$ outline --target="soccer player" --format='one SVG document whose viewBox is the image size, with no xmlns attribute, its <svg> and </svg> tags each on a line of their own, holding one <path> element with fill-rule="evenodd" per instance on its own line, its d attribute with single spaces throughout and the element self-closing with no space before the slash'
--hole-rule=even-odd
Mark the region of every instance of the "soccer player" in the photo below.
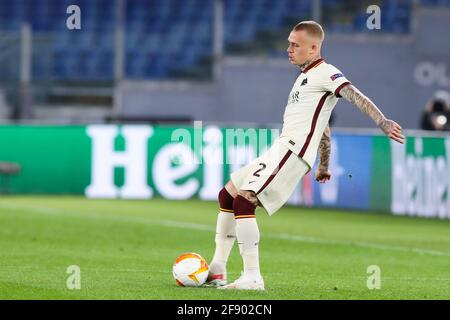
<svg viewBox="0 0 450 320">
<path fill-rule="evenodd" d="M 343 97 L 357 107 L 360 111 L 369 116 L 388 137 L 400 143 L 405 143 L 401 127 L 395 122 L 386 118 L 373 102 L 352 85 L 336 67 L 325 62 L 321 55 L 321 46 L 324 39 L 324 33 L 321 25 L 313 21 L 303 21 L 296 25 L 291 32 L 288 39 L 289 44 L 287 51 L 290 62 L 301 70 L 289 96 L 284 115 L 282 131 L 269 150 L 246 166 L 231 174 L 231 179 L 219 193 L 218 197 L 220 208 L 217 221 L 215 241 L 216 245 L 214 256 L 210 264 L 209 283 L 223 289 L 264 290 L 264 282 L 260 273 L 258 244 L 261 239 L 256 219 L 255 210 L 257 206 L 262 206 L 269 215 L 274 214 L 288 199 L 303 176 L 310 171 L 319 151 L 320 159 L 315 175 L 316 180 L 323 183 L 332 178 L 328 168 L 330 153 L 330 130 L 328 124 L 331 113 L 339 98 Z M 227 284 L 226 263 L 236 238 L 243 261 L 243 274 L 234 283 Z"/>
</svg>

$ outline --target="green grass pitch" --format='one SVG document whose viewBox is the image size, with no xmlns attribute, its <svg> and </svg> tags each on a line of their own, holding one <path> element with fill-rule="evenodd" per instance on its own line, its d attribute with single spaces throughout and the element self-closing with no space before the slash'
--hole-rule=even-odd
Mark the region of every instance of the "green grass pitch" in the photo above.
<svg viewBox="0 0 450 320">
<path fill-rule="evenodd" d="M 261 235 L 260 250 L 261 268 L 266 286 L 265 292 L 226 291 L 203 287 L 197 288 L 177 287 L 172 277 L 172 264 L 179 254 L 190 251 L 200 253 L 209 261 L 213 254 L 217 203 L 194 200 L 190 201 L 170 201 L 159 199 L 144 201 L 106 200 L 90 200 L 80 197 L 49 197 L 1 196 L 0 204 L 0 299 L 450 299 L 450 222 L 379 214 L 285 207 L 272 217 L 268 217 L 260 208 L 257 213 Z M 70 265 L 78 265 L 81 271 L 81 289 L 69 290 L 66 284 L 69 274 L 65 272 Z M 367 267 L 376 264 L 381 269 L 381 289 L 369 290 Z M 238 277 L 243 266 L 235 244 L 228 266 L 230 280 Z"/>
</svg>

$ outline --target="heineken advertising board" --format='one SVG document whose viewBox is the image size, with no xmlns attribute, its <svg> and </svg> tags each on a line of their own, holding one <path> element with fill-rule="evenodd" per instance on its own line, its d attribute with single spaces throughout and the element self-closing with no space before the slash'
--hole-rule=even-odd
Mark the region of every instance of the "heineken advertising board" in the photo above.
<svg viewBox="0 0 450 320">
<path fill-rule="evenodd" d="M 279 133 L 279 129 L 241 129 L 204 126 L 197 122 L 191 127 L 173 127 L 142 125 L 40 126 L 0 126 L 0 161 L 17 162 L 21 167 L 20 174 L 8 178 L 8 192 L 14 194 L 83 194 L 91 198 L 149 199 L 156 197 L 178 200 L 196 197 L 207 200 L 216 200 L 218 192 L 227 181 L 230 173 L 244 165 L 266 150 Z M 312 174 L 315 168 L 303 179 L 290 199 L 288 204 L 391 212 L 395 214 L 450 219 L 450 138 L 408 137 L 406 145 L 393 142 L 382 136 L 344 134 L 333 132 L 330 168 L 333 176 L 329 183 L 319 184 L 314 181 Z"/>
</svg>

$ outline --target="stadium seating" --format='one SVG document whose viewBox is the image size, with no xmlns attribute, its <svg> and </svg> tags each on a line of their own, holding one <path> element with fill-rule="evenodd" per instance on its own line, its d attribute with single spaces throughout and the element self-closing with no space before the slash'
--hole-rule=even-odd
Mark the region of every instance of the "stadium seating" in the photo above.
<svg viewBox="0 0 450 320">
<path fill-rule="evenodd" d="M 42 66 L 33 66 L 34 80 L 49 76 L 54 80 L 109 80 L 113 79 L 114 51 L 115 12 L 114 0 L 0 0 L 0 31 L 18 31 L 22 21 L 27 20 L 31 22 L 34 33 L 47 33 L 51 35 L 50 55 L 51 67 L 47 73 Z M 127 0 L 126 5 L 126 17 L 125 44 L 126 60 L 125 73 L 127 77 L 136 79 L 147 78 L 163 79 L 177 75 L 185 75 L 184 71 L 197 68 L 205 57 L 211 56 L 212 46 L 213 0 Z M 311 16 L 311 0 L 224 0 L 225 10 L 225 36 L 226 48 L 232 48 L 234 44 L 251 43 L 261 32 L 282 29 L 289 20 Z M 409 32 L 409 20 L 411 9 L 411 1 L 397 0 L 383 1 L 382 10 L 383 32 L 404 33 Z M 363 10 L 352 13 L 353 17 L 350 23 L 335 19 L 326 26 L 328 32 L 367 32 L 366 23 L 367 13 Z M 72 4 L 80 5 L 82 16 L 82 30 L 67 30 L 66 25 L 66 8 Z M 338 12 L 343 0 L 322 0 L 324 9 Z M 450 0 L 420 0 L 421 4 L 428 6 L 450 5 Z M 34 64 L 42 63 L 37 59 Z"/>
</svg>

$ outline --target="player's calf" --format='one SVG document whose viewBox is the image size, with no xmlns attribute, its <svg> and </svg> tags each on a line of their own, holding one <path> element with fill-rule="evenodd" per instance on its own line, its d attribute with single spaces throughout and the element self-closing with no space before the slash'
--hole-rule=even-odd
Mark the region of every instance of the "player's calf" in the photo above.
<svg viewBox="0 0 450 320">
<path fill-rule="evenodd" d="M 218 197 L 219 203 L 219 212 L 217 221 L 215 241 L 216 247 L 213 259 L 210 264 L 208 279 L 209 284 L 216 286 L 225 285 L 227 282 L 226 264 L 231 250 L 234 244 L 236 237 L 236 223 L 234 217 L 234 212 L 233 205 L 234 199 L 230 193 L 224 188 L 219 193 Z"/>
<path fill-rule="evenodd" d="M 236 223 L 236 233 L 241 255 L 243 259 L 244 271 L 242 279 L 251 280 L 257 280 L 261 279 L 259 267 L 259 244 L 260 236 L 259 229 L 257 224 L 255 210 L 257 206 L 253 203 L 260 202 L 256 200 L 252 202 L 240 194 L 235 199 L 233 204 Z M 254 196 L 256 198 L 253 192 L 243 194 L 245 194 L 250 197 Z"/>
</svg>

